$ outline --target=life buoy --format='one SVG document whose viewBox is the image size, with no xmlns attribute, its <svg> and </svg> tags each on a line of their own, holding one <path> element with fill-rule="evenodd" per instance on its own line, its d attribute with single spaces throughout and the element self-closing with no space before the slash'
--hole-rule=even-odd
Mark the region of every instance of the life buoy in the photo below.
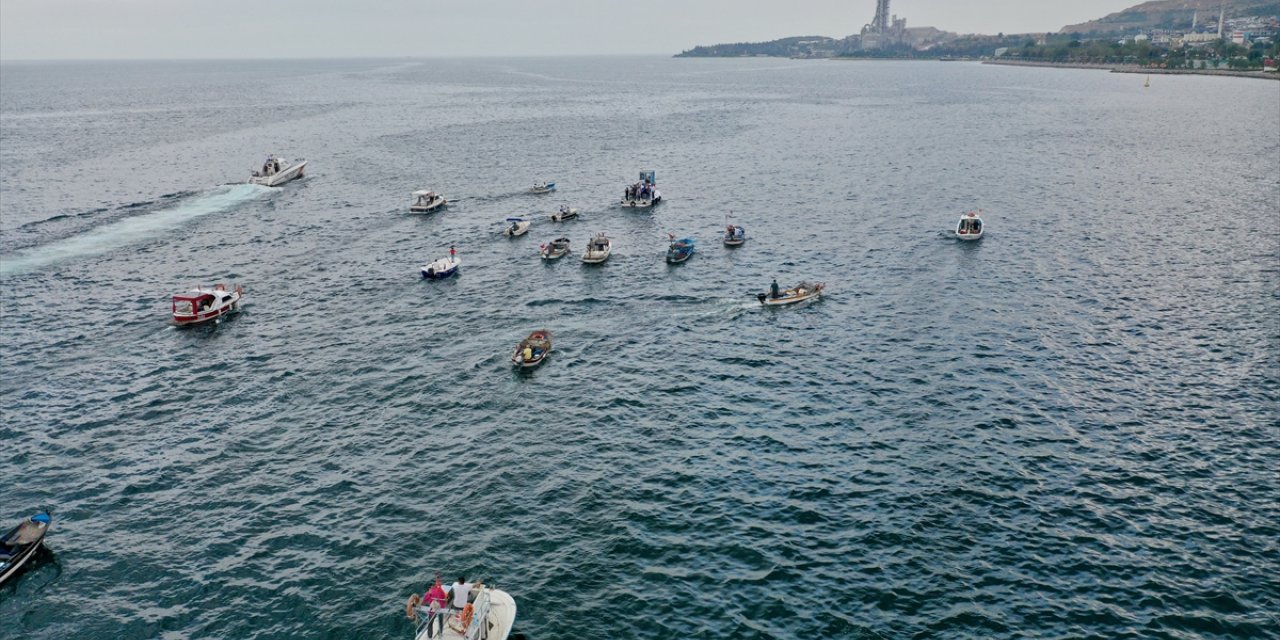
<svg viewBox="0 0 1280 640">
<path fill-rule="evenodd" d="M 421 599 L 419 595 L 414 594 L 409 597 L 406 606 L 406 615 L 411 620 L 416 620 L 416 609 L 419 604 L 421 604 Z"/>
<path fill-rule="evenodd" d="M 450 622 L 450 628 L 460 634 L 465 634 L 471 623 L 474 613 L 474 604 L 468 603 L 463 609 L 460 614 L 456 615 Z M 461 627 L 456 626 L 454 622 L 461 622 Z"/>
</svg>

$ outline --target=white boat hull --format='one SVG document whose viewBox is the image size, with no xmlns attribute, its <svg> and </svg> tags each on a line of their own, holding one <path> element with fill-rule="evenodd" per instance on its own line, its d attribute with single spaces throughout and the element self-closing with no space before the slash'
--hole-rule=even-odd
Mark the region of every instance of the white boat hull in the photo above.
<svg viewBox="0 0 1280 640">
<path fill-rule="evenodd" d="M 624 208 L 649 208 L 661 202 L 661 196 L 658 196 L 652 199 L 646 199 L 624 200 L 619 204 Z"/>
<path fill-rule="evenodd" d="M 277 187 L 295 179 L 303 177 L 307 161 L 304 160 L 290 165 L 279 171 L 269 176 L 251 176 L 248 183 L 271 187 Z"/>
<path fill-rule="evenodd" d="M 606 249 L 602 251 L 587 251 L 582 257 L 582 261 L 587 264 L 597 264 L 604 263 L 609 257 L 612 249 Z"/>
<path fill-rule="evenodd" d="M 447 204 L 447 199 L 440 197 L 428 204 L 420 205 L 416 204 L 409 207 L 410 212 L 415 213 L 431 213 L 444 208 Z"/>
<path fill-rule="evenodd" d="M 504 230 L 504 235 L 511 237 L 516 237 L 521 236 L 528 232 L 531 226 L 531 222 L 527 221 L 523 221 L 509 226 Z"/>
<path fill-rule="evenodd" d="M 441 279 L 449 277 L 456 273 L 460 265 L 460 259 L 453 257 L 448 258 L 443 258 L 426 265 L 421 268 L 422 277 L 426 279 Z"/>
<path fill-rule="evenodd" d="M 955 237 L 960 240 L 967 241 L 971 241 L 978 240 L 982 238 L 985 230 L 981 230 L 975 233 L 964 233 L 956 232 Z"/>
<path fill-rule="evenodd" d="M 816 291 L 811 293 L 800 296 L 793 296 L 782 298 L 766 298 L 762 301 L 765 306 L 783 306 L 801 303 L 807 301 L 820 298 L 820 292 Z"/>
</svg>

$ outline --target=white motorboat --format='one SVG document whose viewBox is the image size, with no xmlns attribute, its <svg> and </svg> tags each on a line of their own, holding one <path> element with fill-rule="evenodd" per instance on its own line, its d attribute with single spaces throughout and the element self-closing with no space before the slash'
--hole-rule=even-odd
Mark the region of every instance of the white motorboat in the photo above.
<svg viewBox="0 0 1280 640">
<path fill-rule="evenodd" d="M 793 288 L 782 290 L 778 288 L 775 280 L 769 293 L 761 293 L 756 296 L 764 306 L 781 306 L 795 304 L 819 298 L 825 287 L 824 283 L 816 283 L 812 284 L 803 282 Z"/>
<path fill-rule="evenodd" d="M 416 623 L 414 640 L 508 640 L 516 617 L 517 609 L 514 599 L 506 592 L 495 588 L 480 586 L 473 590 L 474 598 L 460 611 L 450 609 L 433 610 L 415 603 L 417 596 L 410 600 L 411 610 Z"/>
<path fill-rule="evenodd" d="M 239 286 L 234 286 L 230 289 L 221 283 L 210 288 L 198 287 L 186 293 L 172 295 L 172 323 L 179 326 L 199 324 L 237 312 L 245 291 Z"/>
<path fill-rule="evenodd" d="M 261 170 L 253 172 L 248 181 L 249 183 L 272 187 L 276 187 L 295 179 L 303 177 L 307 161 L 303 159 L 291 161 L 272 154 L 267 157 Z"/>
<path fill-rule="evenodd" d="M 555 260 L 569 253 L 570 249 L 570 240 L 566 237 L 562 237 L 556 239 L 549 243 L 545 244 L 540 247 L 540 255 L 543 260 Z"/>
<path fill-rule="evenodd" d="M 655 172 L 641 170 L 640 175 L 640 180 L 626 188 L 620 205 L 625 208 L 649 208 L 659 203 L 662 197 L 657 188 Z"/>
<path fill-rule="evenodd" d="M 422 277 L 425 279 L 441 279 L 449 277 L 457 273 L 460 263 L 460 259 L 453 255 L 439 259 L 421 268 Z"/>
<path fill-rule="evenodd" d="M 537 194 L 544 194 L 554 192 L 556 189 L 556 182 L 536 182 L 530 190 L 530 193 Z"/>
<path fill-rule="evenodd" d="M 582 257 L 583 262 L 589 264 L 599 264 L 605 262 L 609 257 L 611 250 L 611 241 L 603 232 L 598 234 L 591 240 L 590 240 Z"/>
<path fill-rule="evenodd" d="M 577 218 L 579 215 L 579 210 L 562 204 L 555 213 L 551 214 L 550 219 L 556 222 L 562 222 Z"/>
<path fill-rule="evenodd" d="M 504 229 L 504 235 L 511 237 L 517 237 L 526 234 L 533 223 L 529 220 L 521 217 L 510 217 L 506 219 L 507 225 Z"/>
<path fill-rule="evenodd" d="M 448 203 L 447 199 L 431 190 L 419 190 L 412 193 L 414 200 L 409 209 L 414 213 L 432 213 L 445 207 Z"/>
<path fill-rule="evenodd" d="M 968 241 L 980 239 L 983 235 L 985 229 L 983 221 L 980 215 L 981 211 L 969 211 L 962 216 L 959 221 L 954 235 L 959 239 Z"/>
</svg>

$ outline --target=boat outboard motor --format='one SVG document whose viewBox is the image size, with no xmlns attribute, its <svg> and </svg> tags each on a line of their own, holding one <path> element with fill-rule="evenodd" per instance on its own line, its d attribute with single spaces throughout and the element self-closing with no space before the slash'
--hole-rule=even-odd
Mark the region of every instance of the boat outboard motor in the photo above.
<svg viewBox="0 0 1280 640">
<path fill-rule="evenodd" d="M 764 303 L 768 296 L 768 294 L 764 293 L 760 293 L 756 295 L 758 299 L 761 303 Z"/>
</svg>

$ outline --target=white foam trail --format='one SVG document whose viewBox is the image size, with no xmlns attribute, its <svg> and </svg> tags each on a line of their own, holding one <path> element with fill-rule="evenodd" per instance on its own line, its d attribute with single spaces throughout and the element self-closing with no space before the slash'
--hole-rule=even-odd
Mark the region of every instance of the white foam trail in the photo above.
<svg viewBox="0 0 1280 640">
<path fill-rule="evenodd" d="M 195 218 L 224 211 L 244 202 L 274 192 L 271 188 L 250 184 L 238 184 L 217 187 L 170 208 L 131 217 L 91 229 L 83 233 L 47 244 L 23 250 L 0 259 L 0 276 L 9 276 L 28 272 L 78 258 L 102 254 L 157 237 L 180 228 Z"/>
</svg>

